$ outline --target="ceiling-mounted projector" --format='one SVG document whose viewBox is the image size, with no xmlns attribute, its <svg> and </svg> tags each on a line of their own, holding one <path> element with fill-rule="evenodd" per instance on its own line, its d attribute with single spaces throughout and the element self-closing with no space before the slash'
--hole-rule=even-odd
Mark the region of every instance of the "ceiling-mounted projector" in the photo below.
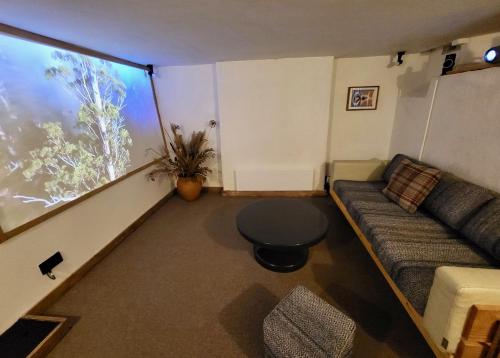
<svg viewBox="0 0 500 358">
<path fill-rule="evenodd" d="M 493 64 L 500 63 L 500 46 L 495 46 L 497 47 L 493 47 L 486 51 L 484 55 L 484 61 L 488 63 Z"/>
</svg>

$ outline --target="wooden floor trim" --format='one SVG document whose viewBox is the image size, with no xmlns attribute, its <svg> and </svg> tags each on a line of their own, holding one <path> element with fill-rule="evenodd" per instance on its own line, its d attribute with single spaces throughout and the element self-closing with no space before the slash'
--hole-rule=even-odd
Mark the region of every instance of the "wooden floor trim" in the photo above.
<svg viewBox="0 0 500 358">
<path fill-rule="evenodd" d="M 65 280 L 28 311 L 28 314 L 33 315 L 41 314 L 54 303 L 68 290 L 83 278 L 90 270 L 110 253 L 133 232 L 140 226 L 157 210 L 170 198 L 174 195 L 175 190 L 172 190 L 130 225 L 76 271 Z"/>
<path fill-rule="evenodd" d="M 202 187 L 202 192 L 207 193 L 221 193 L 223 190 L 223 188 L 221 187 Z"/>
<path fill-rule="evenodd" d="M 22 318 L 31 320 L 44 321 L 57 322 L 58 324 L 54 330 L 48 335 L 43 340 L 26 358 L 39 358 L 46 357 L 51 350 L 58 344 L 71 328 L 76 320 L 72 317 L 52 316 L 27 315 Z"/>
<path fill-rule="evenodd" d="M 331 196 L 349 223 L 375 263 L 405 309 L 435 355 L 439 358 L 448 358 L 454 356 L 443 351 L 435 344 L 427 330 L 423 324 L 423 318 L 406 298 L 386 271 L 373 249 L 371 244 L 365 236 L 358 225 L 353 219 L 342 201 L 332 189 Z"/>
<path fill-rule="evenodd" d="M 111 55 L 74 44 L 42 35 L 2 23 L 0 23 L 0 32 L 8 34 L 28 40 L 50 46 L 55 47 L 89 56 L 96 57 L 108 61 L 110 61 L 148 71 L 148 67 L 144 65 L 121 58 L 116 57 Z"/>
<path fill-rule="evenodd" d="M 222 196 L 233 197 L 322 197 L 327 196 L 327 193 L 323 191 L 244 191 L 222 190 Z"/>
<path fill-rule="evenodd" d="M 50 211 L 47 212 L 15 228 L 3 233 L 0 237 L 1 240 L 6 240 L 15 236 L 45 221 L 78 204 L 79 204 L 95 195 L 120 182 L 158 163 L 160 159 L 156 159 L 151 162 L 129 172 L 116 179 L 88 192 L 69 202 L 63 204 Z"/>
</svg>

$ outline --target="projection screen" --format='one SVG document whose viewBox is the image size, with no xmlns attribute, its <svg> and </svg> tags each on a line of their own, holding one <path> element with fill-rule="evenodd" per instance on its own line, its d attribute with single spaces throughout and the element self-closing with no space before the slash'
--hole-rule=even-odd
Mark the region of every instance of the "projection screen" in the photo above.
<svg viewBox="0 0 500 358">
<path fill-rule="evenodd" d="M 158 149 L 163 143 L 161 129 L 149 76 L 145 70 L 58 48 L 8 35 L 0 34 L 0 227 L 7 236 L 14 229 L 25 226 L 56 209 L 68 204 L 151 163 L 154 158 L 149 148 Z"/>
</svg>

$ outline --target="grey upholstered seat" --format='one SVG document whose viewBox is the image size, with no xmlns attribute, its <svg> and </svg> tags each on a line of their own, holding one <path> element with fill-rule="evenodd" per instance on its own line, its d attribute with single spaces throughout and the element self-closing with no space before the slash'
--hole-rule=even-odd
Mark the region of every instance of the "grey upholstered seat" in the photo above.
<svg viewBox="0 0 500 358">
<path fill-rule="evenodd" d="M 326 357 L 330 358 L 341 357 L 347 357 L 351 355 L 355 330 L 355 323 L 347 316 L 321 299 L 303 286 L 298 286 L 273 309 L 265 319 L 263 327 L 265 350 L 266 357 Z"/>
<path fill-rule="evenodd" d="M 360 199 L 373 200 L 377 201 L 382 198 L 386 201 L 389 201 L 385 197 L 380 191 L 386 186 L 386 183 L 382 181 L 363 181 L 338 180 L 334 182 L 334 189 L 335 191 L 343 201 L 344 203 L 350 198 L 344 197 L 344 193 L 349 193 L 349 197 L 350 197 L 355 193 L 359 193 Z"/>
<path fill-rule="evenodd" d="M 370 243 L 385 269 L 399 288 L 419 313 L 423 314 L 434 276 L 434 272 L 437 267 L 447 265 L 456 266 L 489 267 L 496 266 L 498 262 L 451 228 L 424 211 L 420 210 L 413 214 L 407 212 L 394 203 L 387 200 L 380 190 L 384 187 L 385 182 L 374 182 L 336 181 L 334 185 L 334 190 L 346 205 L 347 209 Z"/>
<path fill-rule="evenodd" d="M 435 217 L 454 229 L 460 230 L 471 217 L 480 210 L 484 204 L 494 199 L 494 195 L 487 189 L 471 183 L 467 182 L 448 173 L 444 173 L 442 178 L 433 190 L 424 201 L 422 206 Z"/>
<path fill-rule="evenodd" d="M 469 239 L 485 250 L 498 260 L 500 260 L 500 198 L 497 198 L 491 201 L 472 217 L 462 229 L 463 234 Z"/>
<path fill-rule="evenodd" d="M 353 216 L 352 205 L 355 202 L 383 202 L 387 203 L 390 201 L 382 194 L 381 190 L 387 185 L 382 181 L 365 182 L 344 180 L 338 180 L 334 182 L 334 190 Z"/>
<path fill-rule="evenodd" d="M 376 250 L 377 255 L 384 267 L 401 291 L 419 313 L 423 314 L 433 280 L 435 269 L 441 266 L 491 267 L 496 264 L 491 258 L 462 239 L 445 239 L 438 240 L 430 238 L 417 241 L 413 240 L 389 240 L 382 243 Z"/>
</svg>

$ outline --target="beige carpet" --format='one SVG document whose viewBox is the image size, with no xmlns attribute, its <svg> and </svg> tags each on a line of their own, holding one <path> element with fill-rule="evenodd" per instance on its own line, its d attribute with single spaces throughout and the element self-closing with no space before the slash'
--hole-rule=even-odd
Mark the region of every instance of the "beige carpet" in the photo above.
<svg viewBox="0 0 500 358">
<path fill-rule="evenodd" d="M 250 244 L 239 235 L 235 226 L 235 218 L 239 210 L 256 199 L 222 197 L 216 194 L 207 194 L 197 201 L 190 204 L 175 196 L 169 201 L 53 306 L 47 312 L 54 314 L 80 316 L 80 320 L 49 356 L 58 357 L 262 357 L 262 320 L 278 301 L 297 284 L 304 285 L 352 317 L 358 325 L 354 357 L 432 357 L 431 352 L 336 206 L 330 198 L 305 199 L 326 213 L 330 221 L 330 230 L 327 239 L 311 249 L 309 261 L 305 267 L 293 273 L 275 273 L 264 269 L 254 261 Z"/>
</svg>

